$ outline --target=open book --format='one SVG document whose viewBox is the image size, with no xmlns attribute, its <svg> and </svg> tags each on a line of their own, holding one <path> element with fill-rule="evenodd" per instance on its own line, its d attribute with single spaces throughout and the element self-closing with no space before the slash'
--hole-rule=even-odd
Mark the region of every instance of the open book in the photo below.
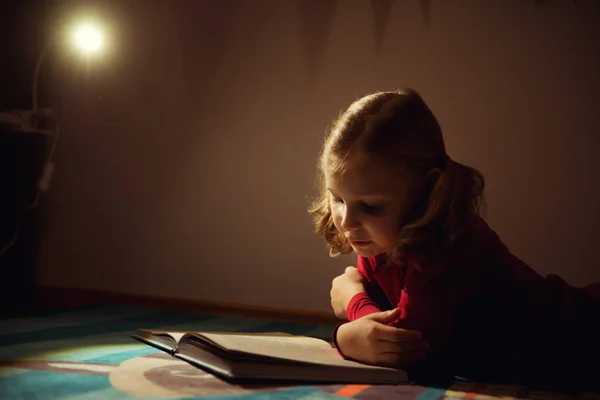
<svg viewBox="0 0 600 400">
<path fill-rule="evenodd" d="M 283 333 L 218 333 L 196 332 L 170 332 L 140 329 L 131 334 L 133 338 L 168 353 L 220 378 L 230 381 L 270 381 L 350 383 L 391 384 L 408 383 L 407 372 L 398 369 L 368 365 L 343 359 L 332 345 L 326 341 L 318 338 L 291 335 Z"/>
</svg>

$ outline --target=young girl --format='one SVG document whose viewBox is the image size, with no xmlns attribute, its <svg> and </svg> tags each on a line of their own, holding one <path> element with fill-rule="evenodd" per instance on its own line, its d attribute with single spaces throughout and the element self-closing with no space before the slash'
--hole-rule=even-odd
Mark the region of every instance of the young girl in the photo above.
<svg viewBox="0 0 600 400">
<path fill-rule="evenodd" d="M 542 277 L 511 253 L 479 215 L 484 187 L 484 177 L 476 170 L 451 160 L 446 153 L 441 130 L 434 115 L 414 90 L 376 93 L 357 100 L 337 120 L 325 142 L 320 159 L 322 194 L 310 209 L 315 219 L 317 232 L 324 236 L 332 254 L 358 253 L 357 268 L 351 267 L 333 281 L 331 297 L 336 316 L 349 320 L 334 329 L 334 340 L 342 356 L 366 363 L 407 368 L 415 379 L 423 378 L 436 379 L 458 377 L 469 380 L 521 384 L 556 389 L 569 384 L 594 384 L 600 380 L 600 286 L 596 284 L 583 288 L 572 287 L 556 276 Z"/>
</svg>

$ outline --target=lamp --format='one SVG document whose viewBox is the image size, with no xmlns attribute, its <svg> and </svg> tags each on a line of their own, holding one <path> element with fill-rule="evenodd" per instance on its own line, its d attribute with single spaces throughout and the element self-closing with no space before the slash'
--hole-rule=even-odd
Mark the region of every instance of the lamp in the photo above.
<svg viewBox="0 0 600 400">
<path fill-rule="evenodd" d="M 71 35 L 71 40 L 76 47 L 85 55 L 90 55 L 98 52 L 102 49 L 103 41 L 103 36 L 98 27 L 90 23 L 82 23 L 75 28 Z M 34 71 L 32 83 L 32 106 L 34 114 L 39 112 L 38 103 L 38 83 L 40 70 L 43 63 L 50 48 L 56 43 L 50 42 L 44 49 L 40 55 Z"/>
<path fill-rule="evenodd" d="M 40 135 L 40 140 L 45 143 L 49 142 L 49 150 L 44 160 L 40 160 L 41 169 L 37 178 L 36 186 L 33 190 L 33 200 L 27 195 L 28 189 L 22 189 L 27 186 L 20 183 L 18 179 L 8 179 L 17 182 L 17 187 L 9 187 L 8 193 L 14 194 L 15 203 L 21 204 L 23 198 L 28 199 L 25 203 L 23 211 L 36 207 L 42 192 L 47 191 L 54 167 L 52 158 L 58 137 L 58 127 L 55 122 L 49 123 L 53 118 L 53 113 L 52 109 L 40 110 L 38 96 L 40 70 L 50 50 L 59 43 L 51 41 L 45 46 L 38 59 L 33 73 L 32 84 L 32 108 L 28 110 L 11 110 L 0 112 L 0 130 L 2 134 L 12 138 L 11 142 L 17 143 L 28 142 L 19 139 L 18 135 Z M 99 27 L 91 23 L 87 22 L 76 25 L 69 36 L 71 42 L 83 55 L 90 56 L 98 53 L 103 49 L 104 41 L 103 34 Z M 5 245 L 0 244 L 0 256 L 15 244 L 19 235 L 21 218 L 18 218 L 12 239 Z"/>
<path fill-rule="evenodd" d="M 0 112 L 0 124 L 7 125 L 16 130 L 23 131 L 39 130 L 41 128 L 37 123 L 43 113 L 40 112 L 38 98 L 40 70 L 50 50 L 58 43 L 54 41 L 50 41 L 45 47 L 38 58 L 33 74 L 32 85 L 32 108 L 29 110 L 13 110 Z M 98 53 L 103 49 L 104 43 L 104 35 L 100 28 L 96 25 L 90 22 L 85 22 L 75 26 L 70 33 L 70 38 L 71 44 L 77 48 L 83 55 L 90 56 Z"/>
</svg>

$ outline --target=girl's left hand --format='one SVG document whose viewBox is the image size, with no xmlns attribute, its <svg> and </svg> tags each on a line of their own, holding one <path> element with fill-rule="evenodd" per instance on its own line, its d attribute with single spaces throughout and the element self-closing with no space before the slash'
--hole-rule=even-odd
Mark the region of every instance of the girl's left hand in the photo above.
<svg viewBox="0 0 600 400">
<path fill-rule="evenodd" d="M 344 273 L 334 278 L 332 282 L 332 287 L 330 293 L 332 307 L 336 316 L 341 319 L 347 319 L 346 309 L 351 299 L 357 294 L 366 291 L 363 284 L 364 278 L 358 269 L 352 266 L 348 266 Z"/>
</svg>

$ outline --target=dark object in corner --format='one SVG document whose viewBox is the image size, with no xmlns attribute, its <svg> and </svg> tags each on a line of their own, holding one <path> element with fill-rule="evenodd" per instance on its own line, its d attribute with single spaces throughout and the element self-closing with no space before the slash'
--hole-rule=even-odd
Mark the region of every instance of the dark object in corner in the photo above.
<svg viewBox="0 0 600 400">
<path fill-rule="evenodd" d="M 24 130 L 16 129 L 7 124 L 0 124 L 0 251 L 6 250 L 0 254 L 0 310 L 0 315 L 10 314 L 28 309 L 33 304 L 37 247 L 37 237 L 36 230 L 38 208 L 27 208 L 35 201 L 39 181 L 55 136 L 46 131 Z M 9 246 L 16 233 L 19 233 L 13 245 Z"/>
</svg>

